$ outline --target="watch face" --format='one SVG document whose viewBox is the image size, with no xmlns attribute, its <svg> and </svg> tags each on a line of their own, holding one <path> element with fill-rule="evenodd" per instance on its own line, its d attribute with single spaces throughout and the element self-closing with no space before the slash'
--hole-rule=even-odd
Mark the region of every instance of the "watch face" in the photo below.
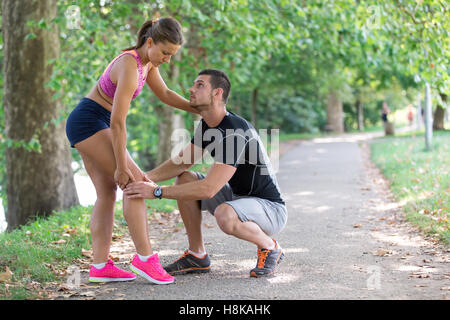
<svg viewBox="0 0 450 320">
<path fill-rule="evenodd" d="M 158 187 L 154 190 L 154 194 L 156 197 L 160 197 L 162 193 L 162 191 L 160 187 Z"/>
</svg>

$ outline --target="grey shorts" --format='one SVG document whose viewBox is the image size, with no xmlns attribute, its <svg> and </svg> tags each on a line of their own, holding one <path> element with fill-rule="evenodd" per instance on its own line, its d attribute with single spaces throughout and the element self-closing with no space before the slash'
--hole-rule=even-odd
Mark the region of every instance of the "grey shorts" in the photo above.
<svg viewBox="0 0 450 320">
<path fill-rule="evenodd" d="M 201 200 L 201 209 L 209 211 L 210 213 L 214 215 L 215 210 L 220 204 L 225 203 L 232 206 L 241 221 L 251 221 L 257 224 L 267 235 L 271 236 L 279 233 L 285 226 L 287 219 L 287 210 L 285 205 L 265 199 L 249 196 L 238 196 L 233 193 L 229 184 L 226 184 L 213 198 Z M 198 172 L 195 172 L 200 180 L 205 178 L 204 174 Z"/>
</svg>

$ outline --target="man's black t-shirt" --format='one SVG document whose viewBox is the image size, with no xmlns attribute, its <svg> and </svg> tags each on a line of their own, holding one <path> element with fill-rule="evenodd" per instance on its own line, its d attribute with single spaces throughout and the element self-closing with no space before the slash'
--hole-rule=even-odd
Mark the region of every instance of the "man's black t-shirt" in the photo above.
<svg viewBox="0 0 450 320">
<path fill-rule="evenodd" d="M 226 115 L 217 127 L 209 127 L 203 119 L 201 121 L 196 130 L 191 142 L 203 149 L 207 149 L 215 161 L 233 166 L 237 168 L 235 173 L 228 183 L 232 189 L 233 193 L 239 196 L 253 196 L 284 204 L 278 184 L 265 148 L 259 136 L 253 126 L 247 121 L 241 117 L 231 112 L 227 111 Z"/>
</svg>

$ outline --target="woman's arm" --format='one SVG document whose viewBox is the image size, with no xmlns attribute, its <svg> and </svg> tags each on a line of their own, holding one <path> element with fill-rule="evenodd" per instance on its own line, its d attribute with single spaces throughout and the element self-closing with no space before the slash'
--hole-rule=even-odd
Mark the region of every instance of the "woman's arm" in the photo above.
<svg viewBox="0 0 450 320">
<path fill-rule="evenodd" d="M 113 147 L 116 163 L 116 170 L 114 178 L 122 190 L 127 185 L 130 180 L 135 182 L 135 179 L 128 167 L 127 162 L 127 154 L 126 143 L 127 139 L 126 124 L 126 119 L 132 97 L 138 86 L 136 67 L 136 63 L 133 58 L 124 57 L 119 63 L 120 63 L 114 71 L 114 76 L 117 75 L 117 86 L 113 101 L 111 117 L 111 125 Z"/>
<path fill-rule="evenodd" d="M 152 67 L 149 72 L 146 81 L 150 88 L 161 101 L 173 107 L 193 113 L 200 113 L 195 109 L 191 107 L 189 101 L 167 87 L 159 72 L 158 68 Z"/>
</svg>

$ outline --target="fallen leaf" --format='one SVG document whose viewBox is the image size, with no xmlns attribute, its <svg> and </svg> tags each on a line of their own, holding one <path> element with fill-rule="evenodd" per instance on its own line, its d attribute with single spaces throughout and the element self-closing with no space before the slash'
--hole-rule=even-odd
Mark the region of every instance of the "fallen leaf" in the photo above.
<svg viewBox="0 0 450 320">
<path fill-rule="evenodd" d="M 79 296 L 91 297 L 95 297 L 96 295 L 97 294 L 93 291 L 87 291 L 85 292 L 81 292 L 80 291 Z"/>
<path fill-rule="evenodd" d="M 353 228 L 361 228 L 362 226 L 362 224 L 355 224 L 354 223 Z"/>
<path fill-rule="evenodd" d="M 439 289 L 441 290 L 450 291 L 450 287 L 443 287 L 441 288 Z"/>
<path fill-rule="evenodd" d="M 414 278 L 429 278 L 430 276 L 430 275 L 426 273 L 416 272 L 417 273 L 411 272 L 409 276 L 411 279 L 411 277 Z"/>
<path fill-rule="evenodd" d="M 8 282 L 11 278 L 13 274 L 10 270 L 8 266 L 6 266 L 6 268 L 5 272 L 1 273 L 0 274 L 0 282 Z"/>
<path fill-rule="evenodd" d="M 86 250 L 82 248 L 81 251 L 82 256 L 84 256 L 88 258 L 92 258 L 93 256 L 92 257 L 92 252 L 90 250 Z"/>
<path fill-rule="evenodd" d="M 375 254 L 375 255 L 383 257 L 384 256 L 393 254 L 392 253 L 392 251 L 390 250 L 378 249 Z"/>
<path fill-rule="evenodd" d="M 115 262 L 119 262 L 120 260 L 120 258 L 112 255 L 113 254 L 109 254 L 109 258 Z"/>
<path fill-rule="evenodd" d="M 53 244 L 62 244 L 66 243 L 66 240 L 62 239 L 59 240 L 51 242 Z"/>
<path fill-rule="evenodd" d="M 76 227 L 72 228 L 70 228 L 66 230 L 67 233 L 72 235 L 77 233 L 77 231 L 78 231 Z"/>
<path fill-rule="evenodd" d="M 26 285 L 26 287 L 28 290 L 32 290 L 37 291 L 41 288 L 41 284 L 40 283 L 35 281 L 32 281 Z"/>
</svg>

